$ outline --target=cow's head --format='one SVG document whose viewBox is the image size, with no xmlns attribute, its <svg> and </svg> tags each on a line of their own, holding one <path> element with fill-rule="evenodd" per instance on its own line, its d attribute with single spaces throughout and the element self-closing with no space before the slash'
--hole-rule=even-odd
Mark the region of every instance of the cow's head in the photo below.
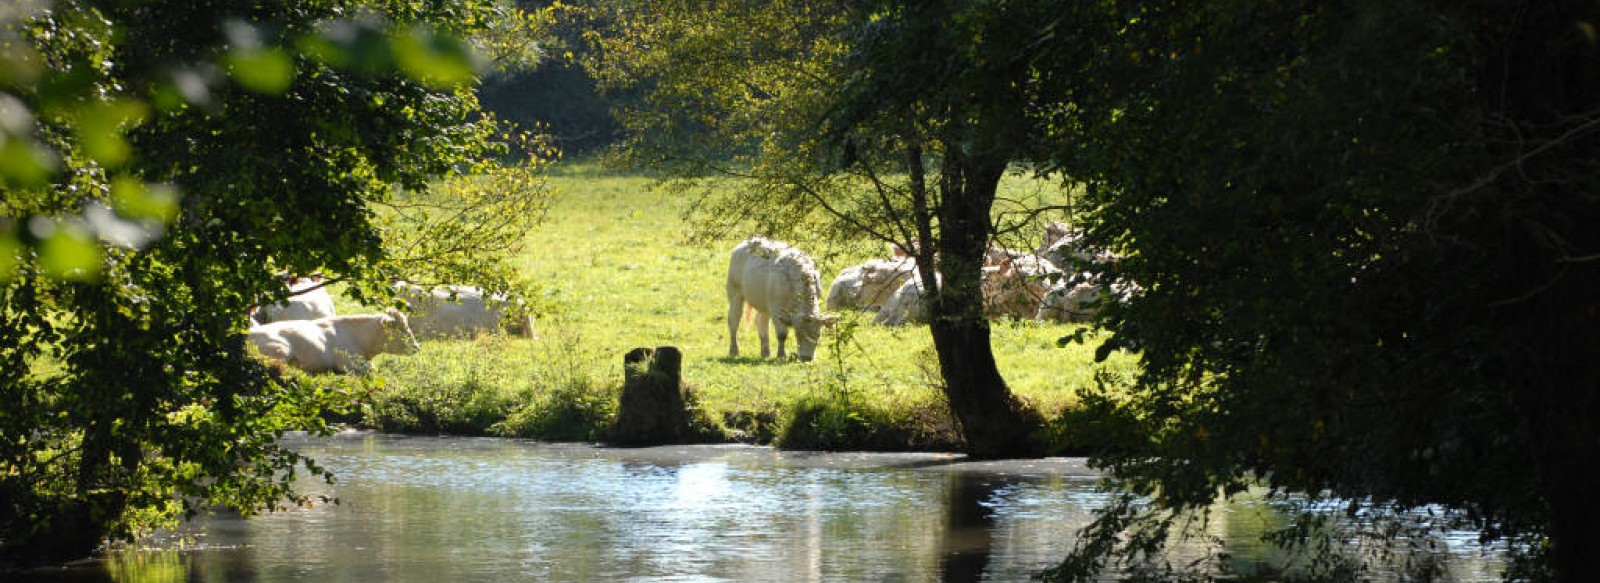
<svg viewBox="0 0 1600 583">
<path fill-rule="evenodd" d="M 793 325 L 796 335 L 796 357 L 802 361 L 809 361 L 813 359 L 819 342 L 822 328 L 832 325 L 839 317 L 835 314 L 807 314 L 797 319 Z"/>
<path fill-rule="evenodd" d="M 390 308 L 386 311 L 383 324 L 385 335 L 385 343 L 384 352 L 396 354 L 413 354 L 420 350 L 420 344 L 415 338 L 409 326 L 409 320 L 405 313 L 395 308 Z"/>
</svg>

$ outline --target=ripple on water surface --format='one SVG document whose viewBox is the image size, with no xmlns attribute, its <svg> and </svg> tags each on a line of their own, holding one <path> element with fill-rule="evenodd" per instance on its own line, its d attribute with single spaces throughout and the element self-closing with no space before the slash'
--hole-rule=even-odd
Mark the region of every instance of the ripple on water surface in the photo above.
<svg viewBox="0 0 1600 583">
<path fill-rule="evenodd" d="M 303 483 L 305 493 L 336 498 L 338 502 L 250 518 L 215 515 L 188 528 L 202 545 L 183 552 L 117 554 L 105 563 L 118 583 L 269 583 L 303 581 L 326 583 L 524 581 L 1028 581 L 1034 572 L 1054 565 L 1071 548 L 1075 532 L 1109 496 L 1094 489 L 1097 477 L 1079 458 L 975 463 L 947 454 L 818 454 L 744 446 L 707 446 L 628 449 L 483 438 L 437 438 L 347 433 L 330 439 L 293 438 L 291 444 L 337 474 L 335 484 Z"/>
</svg>

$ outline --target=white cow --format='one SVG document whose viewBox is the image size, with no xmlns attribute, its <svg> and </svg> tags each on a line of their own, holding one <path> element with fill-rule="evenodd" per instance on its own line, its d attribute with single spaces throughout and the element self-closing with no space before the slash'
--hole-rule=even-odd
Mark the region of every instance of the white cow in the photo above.
<svg viewBox="0 0 1600 583">
<path fill-rule="evenodd" d="M 811 258 L 802 252 L 785 244 L 760 237 L 753 237 L 737 246 L 732 252 L 726 285 L 729 306 L 730 358 L 739 355 L 737 333 L 746 305 L 756 311 L 753 318 L 761 344 L 761 357 L 770 355 L 767 322 L 772 321 L 778 337 L 777 357 L 786 358 L 785 345 L 790 327 L 796 331 L 796 356 L 803 361 L 812 360 L 819 340 L 821 328 L 832 323 L 837 316 L 823 314 L 818 304 L 820 299 L 820 277 Z"/>
<path fill-rule="evenodd" d="M 1062 272 L 1053 262 L 1034 254 L 1008 251 L 999 255 L 996 264 L 984 267 L 982 287 L 985 300 L 985 312 L 988 317 L 1010 316 L 1030 319 L 1035 318 L 1042 301 L 1049 290 L 1052 278 L 1059 279 Z"/>
<path fill-rule="evenodd" d="M 928 321 L 928 309 L 924 300 L 925 292 L 920 274 L 915 274 L 901 284 L 889 298 L 874 318 L 875 323 L 883 325 L 897 326 L 914 323 L 924 323 Z M 942 282 L 942 276 L 936 275 L 936 281 Z"/>
<path fill-rule="evenodd" d="M 513 302 L 503 295 L 486 293 L 480 288 L 460 285 L 445 285 L 428 289 L 398 281 L 395 285 L 399 297 L 406 301 L 411 312 L 410 327 L 418 338 L 467 337 L 498 331 L 505 320 L 509 305 L 513 314 L 519 312 Z M 531 337 L 533 330 L 532 316 L 520 313 L 516 320 L 510 323 L 509 332 Z"/>
<path fill-rule="evenodd" d="M 252 311 L 250 317 L 252 326 L 290 320 L 312 320 L 336 316 L 333 300 L 323 285 L 323 280 L 319 275 L 305 278 L 295 277 L 286 278 L 285 282 L 290 292 L 290 296 L 284 300 L 264 306 Z"/>
<path fill-rule="evenodd" d="M 1082 231 L 1070 228 L 1065 223 L 1053 222 L 1047 225 L 1043 244 L 1036 250 L 1035 254 L 1043 257 L 1066 269 L 1080 269 L 1087 266 L 1114 263 L 1120 258 L 1109 251 L 1089 248 L 1084 244 Z"/>
<path fill-rule="evenodd" d="M 1115 281 L 1109 284 L 1102 283 L 1103 279 L 1087 272 L 1056 283 L 1045 296 L 1039 307 L 1037 319 L 1059 322 L 1087 322 L 1093 320 L 1106 301 L 1125 303 L 1140 291 L 1137 285 L 1123 281 Z"/>
<path fill-rule="evenodd" d="M 371 359 L 380 353 L 411 354 L 421 349 L 410 329 L 405 314 L 391 308 L 386 313 L 342 316 L 312 320 L 291 320 L 254 326 L 249 329 L 248 338 L 262 355 L 310 373 L 331 372 L 366 372 L 369 368 Z"/>
<path fill-rule="evenodd" d="M 898 259 L 874 259 L 842 270 L 831 285 L 827 300 L 828 309 L 834 311 L 849 308 L 868 310 L 880 308 L 915 271 L 915 262 L 903 257 Z"/>
<path fill-rule="evenodd" d="M 1060 322 L 1086 322 L 1094 318 L 1098 310 L 1098 303 L 1102 295 L 1102 286 L 1075 278 L 1070 281 L 1062 281 L 1051 287 L 1040 305 L 1037 318 L 1041 320 Z"/>
</svg>

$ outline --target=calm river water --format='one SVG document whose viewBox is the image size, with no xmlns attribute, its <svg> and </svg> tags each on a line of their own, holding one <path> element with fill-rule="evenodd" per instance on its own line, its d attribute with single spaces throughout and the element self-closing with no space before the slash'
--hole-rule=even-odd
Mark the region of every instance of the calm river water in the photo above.
<svg viewBox="0 0 1600 583">
<path fill-rule="evenodd" d="M 1058 562 L 1074 542 L 1074 533 L 1107 498 L 1093 488 L 1098 476 L 1079 459 L 972 463 L 946 454 L 813 454 L 743 446 L 706 446 L 626 449 L 481 438 L 437 438 L 348 433 L 325 440 L 297 438 L 292 444 L 338 475 L 335 484 L 306 483 L 301 490 L 339 500 L 245 519 L 224 515 L 207 517 L 185 528 L 186 544 L 125 551 L 68 569 L 29 573 L 29 580 L 64 582 L 169 583 L 378 583 L 682 581 L 837 582 L 1023 581 Z M 1456 548 L 1450 561 L 1454 581 L 1494 581 L 1496 562 Z M 1234 506 L 1219 523 L 1231 533 L 1270 521 L 1269 510 Z M 1260 556 L 1261 550 L 1242 546 L 1229 551 L 1244 562 Z"/>
</svg>

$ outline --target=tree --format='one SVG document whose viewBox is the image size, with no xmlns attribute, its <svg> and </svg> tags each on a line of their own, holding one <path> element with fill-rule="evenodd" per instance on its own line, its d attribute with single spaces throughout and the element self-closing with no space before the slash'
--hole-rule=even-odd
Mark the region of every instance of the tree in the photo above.
<svg viewBox="0 0 1600 583">
<path fill-rule="evenodd" d="M 1600 463 L 1596 301 L 1600 185 L 1593 165 L 1600 151 L 1600 84 L 1593 7 L 1574 2 L 1217 2 L 1062 2 L 1059 19 L 1088 43 L 1047 46 L 1037 54 L 1041 70 L 1075 80 L 1041 119 L 1054 132 L 1058 166 L 1088 185 L 1089 242 L 1126 252 L 1118 270 L 1143 288 L 1131 303 L 1107 310 L 1114 345 L 1138 349 L 1144 369 L 1136 382 L 1090 400 L 1119 442 L 1097 460 L 1130 493 L 1100 517 L 1058 575 L 1084 577 L 1111 559 L 1125 560 L 1160 545 L 1168 512 L 1197 511 L 1256 482 L 1316 502 L 1332 498 L 1373 512 L 1448 507 L 1490 539 L 1507 538 L 1527 552 L 1521 577 L 1544 570 L 1562 582 L 1595 579 L 1594 488 L 1583 469 Z"/>
<path fill-rule="evenodd" d="M 0 564 L 46 562 L 84 556 L 100 542 L 214 503 L 249 512 L 307 501 L 293 490 L 297 466 L 313 477 L 329 477 L 318 465 L 275 442 L 286 430 L 323 430 L 319 414 L 348 400 L 336 391 L 266 371 L 246 350 L 242 335 L 247 309 L 285 294 L 279 274 L 323 272 L 351 281 L 358 296 L 381 299 L 390 277 L 406 273 L 398 238 L 380 228 L 399 219 L 387 208 L 428 196 L 433 178 L 484 168 L 508 152 L 491 119 L 480 115 L 470 90 L 475 74 L 465 38 L 487 29 L 486 43 L 527 28 L 491 2 L 435 3 L 406 1 L 144 2 L 64 0 L 49 6 L 31 3 L 0 21 L 0 108 L 6 121 L 0 147 L 20 149 L 0 170 L 0 401 Z M 434 272 L 465 273 L 464 249 L 510 236 L 501 226 L 428 244 L 463 249 L 429 259 Z M 479 191 L 518 181 L 518 204 L 544 196 L 523 167 L 490 177 Z M 504 287 L 492 265 L 472 272 Z"/>
<path fill-rule="evenodd" d="M 1026 158 L 1028 64 L 1015 44 L 1028 37 L 1014 34 L 1036 20 L 1036 4 L 996 2 L 732 2 L 617 4 L 605 19 L 616 24 L 598 39 L 596 75 L 604 84 L 641 91 L 618 115 L 631 137 L 625 146 L 632 162 L 668 172 L 682 188 L 717 183 L 728 177 L 745 181 L 737 189 L 704 189 L 695 211 L 710 234 L 753 226 L 772 237 L 820 230 L 842 239 L 865 236 L 913 250 L 931 308 L 930 324 L 947 396 L 964 432 L 970 454 L 981 457 L 1024 456 L 1042 452 L 1035 435 L 1043 418 L 1011 395 L 992 355 L 981 287 L 983 257 L 998 229 L 992 215 L 998 184 L 1012 163 Z"/>
</svg>

